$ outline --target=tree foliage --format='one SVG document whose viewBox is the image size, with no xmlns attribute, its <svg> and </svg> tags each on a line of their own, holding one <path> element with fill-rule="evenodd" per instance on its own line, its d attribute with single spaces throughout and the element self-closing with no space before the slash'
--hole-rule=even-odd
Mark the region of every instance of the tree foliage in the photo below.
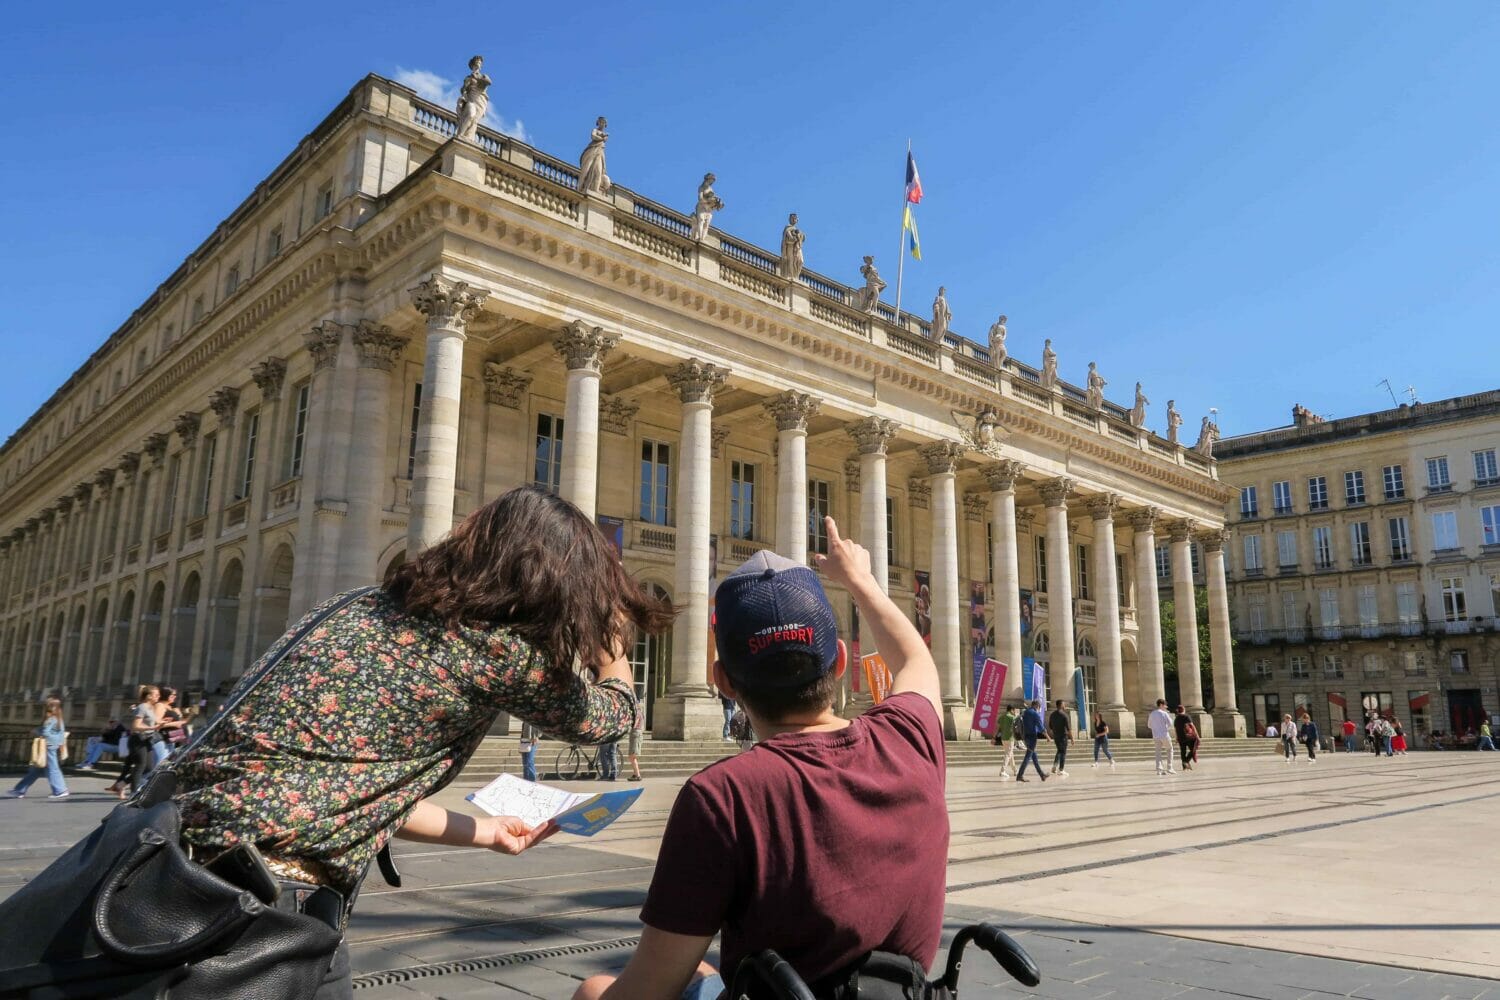
<svg viewBox="0 0 1500 1000">
<path fill-rule="evenodd" d="M 1195 607 L 1198 638 L 1201 685 L 1207 707 L 1212 707 L 1213 701 L 1211 642 L 1207 590 L 1199 586 L 1195 591 Z M 1175 601 L 1163 599 L 1160 603 L 1161 630 L 1164 672 L 1171 701 L 1171 691 L 1180 694 L 1179 667 L 1177 655 L 1177 629 Z M 1241 662 L 1241 651 L 1237 642 L 1231 639 L 1236 689 L 1242 691 L 1248 678 Z M 1234 631 L 1231 621 L 1231 637 Z"/>
</svg>

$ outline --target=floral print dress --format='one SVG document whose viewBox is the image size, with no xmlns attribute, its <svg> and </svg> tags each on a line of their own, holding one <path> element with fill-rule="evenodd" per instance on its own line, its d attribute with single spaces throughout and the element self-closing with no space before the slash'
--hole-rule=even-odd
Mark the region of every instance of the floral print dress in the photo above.
<svg viewBox="0 0 1500 1000">
<path fill-rule="evenodd" d="M 335 613 L 305 637 L 198 746 L 174 760 L 184 842 L 201 847 L 224 847 L 249 839 L 267 856 L 312 860 L 324 866 L 341 890 L 352 890 L 370 862 L 419 801 L 451 782 L 480 744 L 498 712 L 504 710 L 553 733 L 585 743 L 614 741 L 630 733 L 638 708 L 629 685 L 612 679 L 592 686 L 574 671 L 558 667 L 506 627 L 449 629 L 439 621 L 407 614 L 384 590 L 374 590 Z"/>
</svg>

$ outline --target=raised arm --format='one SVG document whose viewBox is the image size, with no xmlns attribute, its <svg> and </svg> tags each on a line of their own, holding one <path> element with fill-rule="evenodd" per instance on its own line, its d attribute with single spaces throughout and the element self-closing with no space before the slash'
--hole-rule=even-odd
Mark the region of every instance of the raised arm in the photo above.
<svg viewBox="0 0 1500 1000">
<path fill-rule="evenodd" d="M 850 594 L 860 613 L 862 622 L 873 635 L 875 642 L 892 674 L 892 693 L 914 692 L 928 698 L 940 720 L 943 714 L 937 670 L 929 650 L 914 626 L 881 588 L 871 573 L 869 553 L 855 541 L 841 537 L 834 519 L 828 516 L 825 520 L 829 542 L 829 554 L 817 556 L 818 567 L 830 580 L 843 586 Z"/>
</svg>

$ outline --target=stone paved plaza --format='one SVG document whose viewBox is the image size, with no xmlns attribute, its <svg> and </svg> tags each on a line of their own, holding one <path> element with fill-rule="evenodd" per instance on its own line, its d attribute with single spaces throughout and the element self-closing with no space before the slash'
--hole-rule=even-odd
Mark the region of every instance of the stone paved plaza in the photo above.
<svg viewBox="0 0 1500 1000">
<path fill-rule="evenodd" d="M 1043 985 L 1031 991 L 1009 984 L 986 956 L 972 952 L 966 962 L 966 995 L 1152 1000 L 1171 997 L 1362 998 L 1381 1000 L 1500 997 L 1500 922 L 1488 911 L 1500 888 L 1500 873 L 1484 863 L 1449 864 L 1449 856 L 1480 860 L 1500 818 L 1500 754 L 1426 753 L 1391 759 L 1336 753 L 1286 766 L 1267 749 L 1264 757 L 1209 760 L 1191 774 L 1159 779 L 1145 763 L 1097 772 L 1080 760 L 1068 779 L 1016 786 L 975 767 L 950 771 L 952 835 L 947 931 L 982 917 L 1011 928 L 1043 968 Z M 568 996 L 581 976 L 622 965 L 639 930 L 636 915 L 650 877 L 659 835 L 680 779 L 648 779 L 636 809 L 594 841 L 559 836 L 523 857 L 401 844 L 397 850 L 406 885 L 395 891 L 372 879 L 350 927 L 358 998 Z M 108 807 L 95 779 L 74 777 L 71 802 L 0 801 L 0 897 L 89 828 Z M 461 788 L 438 796 L 448 806 L 459 805 Z"/>
</svg>

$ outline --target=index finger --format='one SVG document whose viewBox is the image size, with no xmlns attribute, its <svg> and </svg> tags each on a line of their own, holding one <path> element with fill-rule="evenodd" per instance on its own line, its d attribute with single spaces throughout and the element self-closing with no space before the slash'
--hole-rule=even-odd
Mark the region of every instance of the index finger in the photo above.
<svg viewBox="0 0 1500 1000">
<path fill-rule="evenodd" d="M 842 540 L 839 534 L 835 520 L 832 516 L 825 516 L 825 525 L 829 540 L 830 547 L 839 544 Z"/>
</svg>

